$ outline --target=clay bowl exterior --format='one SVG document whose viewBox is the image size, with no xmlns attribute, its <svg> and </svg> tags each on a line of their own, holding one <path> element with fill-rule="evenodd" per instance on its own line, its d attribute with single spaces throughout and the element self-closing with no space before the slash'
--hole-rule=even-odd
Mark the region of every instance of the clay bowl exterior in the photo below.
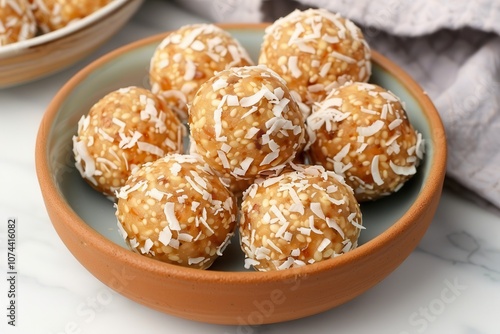
<svg viewBox="0 0 500 334">
<path fill-rule="evenodd" d="M 378 202 L 362 207 L 367 233 L 362 239 L 359 247 L 339 257 L 303 267 L 268 273 L 246 271 L 231 262 L 244 259 L 242 255 L 228 255 L 230 259 L 224 259 L 227 253 L 239 251 L 236 240 L 211 269 L 203 271 L 166 264 L 134 253 L 127 249 L 118 235 L 111 202 L 100 196 L 82 181 L 72 164 L 71 138 L 76 132 L 78 120 L 95 101 L 111 90 L 134 84 L 147 84 L 147 69 L 154 47 L 167 35 L 161 34 L 123 47 L 95 61 L 72 78 L 56 95 L 45 114 L 39 130 L 36 148 L 36 165 L 39 182 L 48 213 L 55 229 L 73 255 L 94 275 L 105 284 L 128 298 L 157 310 L 180 317 L 209 323 L 242 325 L 280 322 L 312 315 L 338 306 L 358 296 L 381 281 L 402 263 L 418 244 L 432 220 L 439 201 L 445 174 L 446 144 L 444 129 L 437 111 L 430 100 L 415 81 L 393 63 L 378 53 L 373 51 L 374 72 L 373 81 L 392 90 L 406 102 L 411 121 L 422 133 L 427 143 L 425 159 L 413 181 L 401 188 L 401 193 Z M 241 41 L 255 60 L 265 25 L 222 25 Z"/>
<path fill-rule="evenodd" d="M 118 31 L 126 23 L 142 4 L 143 0 L 115 0 L 92 14 L 70 25 L 58 30 L 34 37 L 30 39 L 0 47 L 0 88 L 13 86 L 35 80 L 56 72 L 65 68 L 84 58 L 95 50 Z"/>
</svg>

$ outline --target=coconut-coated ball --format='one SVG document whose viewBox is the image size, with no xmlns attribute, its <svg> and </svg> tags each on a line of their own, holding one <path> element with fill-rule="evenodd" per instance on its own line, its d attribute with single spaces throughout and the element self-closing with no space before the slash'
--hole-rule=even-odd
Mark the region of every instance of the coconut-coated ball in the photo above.
<svg viewBox="0 0 500 334">
<path fill-rule="evenodd" d="M 421 134 L 414 129 L 400 99 L 391 92 L 377 85 L 357 82 L 346 84 L 330 93 L 326 100 L 321 103 L 317 111 L 310 115 L 307 120 L 310 143 L 308 150 L 312 163 L 319 164 L 345 177 L 346 181 L 354 190 L 358 201 L 374 200 L 399 190 L 407 180 L 417 172 L 417 167 L 424 154 L 424 141 Z"/>
<path fill-rule="evenodd" d="M 354 249 L 357 245 L 362 223 L 362 216 L 359 205 L 350 187 L 346 185 L 342 177 L 317 165 L 292 165 L 279 176 L 259 180 L 247 189 L 243 197 L 239 230 L 241 247 L 246 256 L 245 265 L 248 269 L 251 266 L 260 271 L 280 270 L 307 265 L 335 257 Z"/>
<path fill-rule="evenodd" d="M 182 152 L 185 129 L 174 112 L 166 106 L 164 102 L 145 88 L 130 86 L 109 93 L 92 106 L 88 114 L 82 116 L 78 124 L 78 132 L 73 138 L 73 149 L 76 167 L 84 179 L 94 188 L 112 199 L 118 189 L 124 185 L 132 170 L 146 162 L 153 161 L 169 153 L 175 153 Z"/>
<path fill-rule="evenodd" d="M 371 74 L 371 55 L 369 46 L 359 28 L 353 22 L 337 13 L 333 13 L 323 9 L 309 9 L 303 11 L 297 10 L 282 18 L 277 20 L 266 29 L 258 63 L 266 65 L 282 76 L 305 115 L 307 116 L 316 102 L 322 101 L 335 85 L 348 81 L 367 81 Z"/>
<path fill-rule="evenodd" d="M 274 174 L 295 158 L 305 145 L 306 134 L 304 120 L 284 81 L 267 67 L 261 66 L 246 66 L 248 67 L 233 68 L 219 72 L 201 86 L 194 99 L 190 111 L 189 123 L 192 139 L 195 143 L 197 153 L 220 175 L 238 180 L 252 180 L 258 176 Z"/>
<path fill-rule="evenodd" d="M 153 162 L 147 163 L 133 173 L 119 192 L 116 207 L 116 216 L 118 220 L 118 226 L 125 240 L 132 250 L 141 254 L 167 263 L 200 269 L 206 269 L 220 256 L 229 242 L 235 228 L 237 209 L 236 199 L 207 165 L 193 156 L 176 154 L 170 154 Z"/>
<path fill-rule="evenodd" d="M 149 77 L 153 92 L 161 94 L 178 114 L 183 119 L 187 118 L 188 107 L 201 84 L 210 78 L 217 72 L 233 67 L 250 65 L 254 64 L 241 44 L 226 31 L 212 24 L 195 24 L 184 26 L 172 32 L 157 46 L 150 63 Z"/>
</svg>

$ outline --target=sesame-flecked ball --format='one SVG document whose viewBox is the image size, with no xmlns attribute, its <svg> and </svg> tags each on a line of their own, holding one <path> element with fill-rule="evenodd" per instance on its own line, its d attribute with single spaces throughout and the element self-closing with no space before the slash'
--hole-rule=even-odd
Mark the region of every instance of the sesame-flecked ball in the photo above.
<svg viewBox="0 0 500 334">
<path fill-rule="evenodd" d="M 252 65 L 253 63 L 248 54 L 241 44 L 226 31 L 212 24 L 195 24 L 184 26 L 168 35 L 157 47 L 150 62 L 150 81 L 153 93 L 161 93 L 182 119 L 187 118 L 188 110 L 187 108 L 201 84 L 210 78 L 217 72 L 233 67 Z"/>
<path fill-rule="evenodd" d="M 70 24 L 91 14 L 114 0 L 30 0 L 33 5 L 33 10 L 40 27 L 45 33 L 62 28 Z"/>
<path fill-rule="evenodd" d="M 219 72 L 201 86 L 194 99 L 190 111 L 189 122 L 192 139 L 195 143 L 197 152 L 219 175 L 237 180 L 252 180 L 258 176 L 275 174 L 283 169 L 284 165 L 293 160 L 305 145 L 306 130 L 303 116 L 292 98 L 284 81 L 272 71 L 263 66 L 246 66 L 248 67 L 233 68 Z"/>
<path fill-rule="evenodd" d="M 351 21 L 335 13 L 330 12 L 324 9 L 310 9 L 303 11 L 297 10 L 282 18 L 277 20 L 266 29 L 258 63 L 266 65 L 275 71 L 284 78 L 306 117 L 308 116 L 315 102 L 322 101 L 331 90 L 339 83 L 350 81 L 368 81 L 371 74 L 371 55 L 369 46 L 359 28 Z"/>
<path fill-rule="evenodd" d="M 389 91 L 377 85 L 365 83 L 349 83 L 331 92 L 326 100 L 322 102 L 318 110 L 308 117 L 307 123 L 310 140 L 309 155 L 313 163 L 319 164 L 345 177 L 346 181 L 354 190 L 358 201 L 374 200 L 397 191 L 417 171 L 417 167 L 424 154 L 424 141 L 421 134 L 414 129 L 399 98 Z"/>
<path fill-rule="evenodd" d="M 209 167 L 193 156 L 176 154 L 170 154 L 165 157 L 144 165 L 130 176 L 126 184 L 119 192 L 116 207 L 116 214 L 119 229 L 127 243 L 133 251 L 164 262 L 193 268 L 206 269 L 221 255 L 224 249 L 229 243 L 235 228 L 237 211 L 237 203 L 231 192 L 225 187 Z"/>
<path fill-rule="evenodd" d="M 119 188 L 124 185 L 132 170 L 144 163 L 158 159 L 168 153 L 182 152 L 182 142 L 185 129 L 174 112 L 170 109 L 157 97 L 145 88 L 132 86 L 119 89 L 108 94 L 94 104 L 87 115 L 82 116 L 78 124 L 78 133 L 73 138 L 73 150 L 76 161 L 75 165 L 84 179 L 93 187 L 112 199 Z"/>
<path fill-rule="evenodd" d="M 27 0 L 5 0 L 0 2 L 0 46 L 9 44 L 29 39 L 36 35 L 37 25 L 29 4 Z"/>
<path fill-rule="evenodd" d="M 293 169 L 278 176 L 257 181 L 245 192 L 242 203 L 240 226 L 239 230 L 241 247 L 246 256 L 245 267 L 251 266 L 260 271 L 282 270 L 314 263 L 338 256 L 357 247 L 358 239 L 362 225 L 362 216 L 359 205 L 350 187 L 346 185 L 342 177 L 317 165 L 292 165 Z"/>
</svg>

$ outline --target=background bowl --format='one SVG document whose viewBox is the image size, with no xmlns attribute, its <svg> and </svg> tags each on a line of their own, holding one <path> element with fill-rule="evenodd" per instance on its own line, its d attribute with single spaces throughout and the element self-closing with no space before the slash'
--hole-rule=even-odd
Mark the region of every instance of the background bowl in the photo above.
<svg viewBox="0 0 500 334">
<path fill-rule="evenodd" d="M 89 65 L 69 81 L 54 98 L 45 114 L 40 126 L 36 148 L 36 165 L 40 186 L 49 215 L 58 234 L 72 253 L 88 270 L 105 284 L 127 297 L 157 310 L 189 319 L 220 324 L 258 324 L 284 321 L 311 315 L 334 307 L 354 298 L 377 284 L 401 264 L 417 245 L 431 222 L 439 201 L 445 174 L 446 144 L 444 129 L 436 109 L 420 87 L 398 67 L 377 52 L 373 52 L 373 82 L 391 90 L 405 102 L 409 118 L 426 140 L 426 155 L 415 176 L 396 194 L 372 203 L 361 204 L 366 230 L 362 230 L 359 247 L 339 257 L 303 267 L 268 273 L 246 271 L 243 267 L 243 256 L 236 239 L 226 250 L 224 254 L 210 269 L 205 271 L 166 264 L 134 253 L 127 249 L 117 230 L 112 203 L 90 188 L 81 178 L 73 165 L 71 137 L 76 133 L 78 120 L 99 99 L 112 90 L 131 85 L 147 86 L 149 61 L 157 45 L 166 35 L 162 34 L 136 42 L 112 52 Z M 253 59 L 257 58 L 265 25 L 222 25 L 247 48 Z"/>
<path fill-rule="evenodd" d="M 86 17 L 58 30 L 37 36 L 33 38 L 4 46 L 0 46 L 0 88 L 8 87 L 38 79 L 62 69 L 74 63 L 88 55 L 101 45 L 121 28 L 139 8 L 144 0 L 115 0 Z"/>
</svg>

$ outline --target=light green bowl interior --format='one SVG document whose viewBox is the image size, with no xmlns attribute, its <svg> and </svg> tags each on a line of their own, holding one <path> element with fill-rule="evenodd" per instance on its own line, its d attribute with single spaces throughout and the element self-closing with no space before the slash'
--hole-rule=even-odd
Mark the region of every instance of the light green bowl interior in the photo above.
<svg viewBox="0 0 500 334">
<path fill-rule="evenodd" d="M 118 232 L 114 212 L 113 203 L 87 185 L 74 167 L 72 151 L 72 136 L 76 134 L 78 119 L 88 112 L 92 105 L 109 92 L 119 88 L 135 85 L 149 87 L 148 80 L 149 61 L 157 45 L 157 42 L 145 45 L 113 58 L 103 64 L 83 80 L 71 91 L 62 104 L 55 119 L 49 136 L 48 149 L 50 167 L 53 171 L 54 179 L 62 196 L 81 219 L 96 231 L 112 242 L 123 247 L 127 247 Z M 394 92 L 406 105 L 406 110 L 413 125 L 423 136 L 426 141 L 426 155 L 423 163 L 419 166 L 417 175 L 407 182 L 398 193 L 376 201 L 362 204 L 363 222 L 366 227 L 362 232 L 360 238 L 360 248 L 364 244 L 380 235 L 401 218 L 414 202 L 425 183 L 432 165 L 433 143 L 428 122 L 420 105 L 410 91 L 392 75 L 377 64 L 373 64 L 373 73 L 371 81 Z M 212 266 L 210 270 L 243 271 L 243 255 L 235 238 L 222 257 Z M 263 34 L 263 29 L 230 29 L 229 32 L 242 43 L 253 59 L 257 60 Z"/>
</svg>

